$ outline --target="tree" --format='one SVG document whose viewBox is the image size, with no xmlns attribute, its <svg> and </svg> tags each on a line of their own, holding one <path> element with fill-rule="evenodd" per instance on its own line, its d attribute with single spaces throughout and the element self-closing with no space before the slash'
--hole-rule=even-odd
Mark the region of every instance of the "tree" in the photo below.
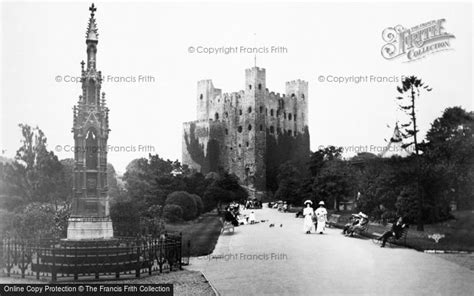
<svg viewBox="0 0 474 296">
<path fill-rule="evenodd" d="M 325 162 L 330 161 L 337 159 L 341 159 L 342 155 L 343 149 L 342 147 L 329 146 L 325 148 L 317 150 L 311 154 L 309 164 L 309 169 L 313 177 L 317 176 L 317 175 L 324 165 Z"/>
<path fill-rule="evenodd" d="M 4 166 L 0 172 L 2 181 L 6 186 L 2 190 L 4 194 L 18 196 L 22 198 L 25 204 L 33 202 L 49 202 L 57 205 L 61 201 L 66 200 L 70 193 L 70 189 L 67 184 L 63 167 L 54 153 L 47 150 L 47 140 L 43 132 L 37 127 L 32 129 L 29 125 L 19 124 L 23 136 L 22 145 L 17 152 L 13 162 L 4 164 Z"/>
<path fill-rule="evenodd" d="M 152 205 L 164 205 L 166 198 L 171 192 L 184 190 L 186 186 L 181 176 L 175 176 L 171 173 L 177 170 L 180 166 L 179 162 L 175 161 L 165 160 L 156 155 L 152 155 L 150 154 L 148 159 L 145 158 L 135 159 L 128 165 L 125 173 L 123 179 L 126 183 L 126 189 L 130 199 L 142 203 L 145 209 Z"/>
<path fill-rule="evenodd" d="M 279 171 L 278 178 L 278 188 L 275 194 L 275 198 L 281 200 L 286 201 L 290 204 L 301 204 L 302 202 L 301 198 L 300 191 L 302 184 L 301 179 L 301 175 L 297 168 L 290 162 L 286 162 L 280 166 Z"/>
<path fill-rule="evenodd" d="M 445 173 L 446 187 L 444 190 L 449 193 L 458 204 L 459 209 L 474 209 L 474 139 L 473 135 L 474 131 L 474 113 L 469 113 L 459 107 L 452 107 L 444 110 L 443 115 L 435 120 L 432 124 L 430 129 L 427 133 L 426 142 L 420 145 L 427 163 L 438 166 L 442 166 Z"/>
<path fill-rule="evenodd" d="M 409 123 L 401 124 L 404 129 L 402 133 L 403 138 L 413 138 L 412 142 L 402 145 L 403 149 L 413 145 L 415 146 L 416 161 L 419 162 L 419 149 L 417 136 L 418 132 L 417 127 L 416 116 L 415 99 L 419 98 L 421 90 L 431 91 L 432 90 L 429 86 L 424 84 L 420 79 L 414 76 L 410 76 L 405 78 L 402 82 L 402 87 L 398 86 L 397 90 L 402 96 L 396 98 L 401 101 L 408 99 L 409 103 L 400 103 L 399 105 L 400 109 L 409 115 L 410 119 Z M 417 230 L 422 231 L 424 230 L 423 219 L 423 199 L 419 189 L 419 170 L 416 175 L 417 179 L 417 193 L 419 201 L 418 202 L 418 217 Z"/>
<path fill-rule="evenodd" d="M 347 197 L 354 196 L 354 192 L 356 187 L 356 181 L 353 177 L 354 173 L 349 163 L 345 161 L 336 158 L 331 160 L 326 161 L 313 181 L 313 191 L 315 194 L 316 199 L 323 200 L 332 205 L 335 210 L 338 211 L 340 202 L 345 200 Z"/>
</svg>

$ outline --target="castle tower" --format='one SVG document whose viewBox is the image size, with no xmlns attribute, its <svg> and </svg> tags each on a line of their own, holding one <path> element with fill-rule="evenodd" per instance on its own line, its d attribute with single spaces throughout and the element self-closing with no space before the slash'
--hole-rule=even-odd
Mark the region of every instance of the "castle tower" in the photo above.
<svg viewBox="0 0 474 296">
<path fill-rule="evenodd" d="M 73 130 L 75 145 L 74 161 L 72 214 L 68 222 L 67 240 L 108 239 L 113 237 L 112 222 L 109 215 L 109 206 L 107 176 L 107 143 L 109 131 L 108 118 L 109 111 L 105 103 L 105 92 L 100 96 L 102 79 L 101 72 L 96 70 L 96 59 L 98 36 L 95 14 L 96 9 L 93 3 L 89 9 L 91 13 L 86 34 L 87 54 L 87 63 L 81 62 L 82 70 L 81 74 L 82 92 L 77 105 L 73 109 Z M 83 69 L 86 63 L 88 68 Z"/>
<path fill-rule="evenodd" d="M 242 126 L 247 127 L 245 135 L 246 136 L 245 143 L 251 143 L 246 151 L 243 175 L 245 185 L 249 186 L 249 189 L 260 188 L 265 188 L 266 184 L 265 176 L 266 164 L 265 166 L 266 143 L 266 96 L 267 92 L 266 87 L 266 69 L 255 67 L 245 70 L 245 100 L 244 105 L 248 106 L 246 120 Z"/>
</svg>

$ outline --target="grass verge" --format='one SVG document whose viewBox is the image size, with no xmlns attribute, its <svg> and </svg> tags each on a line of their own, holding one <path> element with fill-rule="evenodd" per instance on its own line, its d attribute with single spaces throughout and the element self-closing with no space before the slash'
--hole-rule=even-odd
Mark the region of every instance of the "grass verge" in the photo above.
<svg viewBox="0 0 474 296">
<path fill-rule="evenodd" d="M 202 215 L 196 219 L 192 221 L 183 222 L 170 224 L 170 223 L 165 224 L 165 230 L 172 232 L 181 232 L 183 236 L 183 255 L 196 256 L 202 256 L 211 254 L 217 242 L 218 237 L 219 237 L 222 225 L 216 212 L 213 211 Z"/>
</svg>

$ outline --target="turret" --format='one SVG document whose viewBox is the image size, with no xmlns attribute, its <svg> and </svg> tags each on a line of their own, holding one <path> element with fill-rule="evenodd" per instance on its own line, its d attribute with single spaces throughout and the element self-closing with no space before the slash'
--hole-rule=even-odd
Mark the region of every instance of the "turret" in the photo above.
<svg viewBox="0 0 474 296">
<path fill-rule="evenodd" d="M 286 82 L 286 97 L 291 100 L 295 100 L 294 104 L 296 107 L 295 113 L 297 117 L 298 126 L 299 132 L 303 131 L 301 129 L 307 126 L 308 108 L 308 82 L 299 79 L 294 81 Z"/>
</svg>

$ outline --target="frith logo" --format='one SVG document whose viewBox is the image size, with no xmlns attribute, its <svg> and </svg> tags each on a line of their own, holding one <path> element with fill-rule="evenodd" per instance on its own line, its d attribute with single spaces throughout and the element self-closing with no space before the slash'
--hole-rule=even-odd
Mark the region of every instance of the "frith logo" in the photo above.
<svg viewBox="0 0 474 296">
<path fill-rule="evenodd" d="M 423 58 L 430 54 L 445 50 L 451 50 L 450 38 L 455 38 L 455 35 L 445 32 L 443 25 L 446 19 L 439 19 L 430 21 L 411 28 L 407 29 L 400 25 L 386 28 L 382 33 L 383 42 L 388 42 L 381 48 L 381 53 L 384 58 L 390 60 L 397 58 L 404 58 L 406 63 Z"/>
</svg>

